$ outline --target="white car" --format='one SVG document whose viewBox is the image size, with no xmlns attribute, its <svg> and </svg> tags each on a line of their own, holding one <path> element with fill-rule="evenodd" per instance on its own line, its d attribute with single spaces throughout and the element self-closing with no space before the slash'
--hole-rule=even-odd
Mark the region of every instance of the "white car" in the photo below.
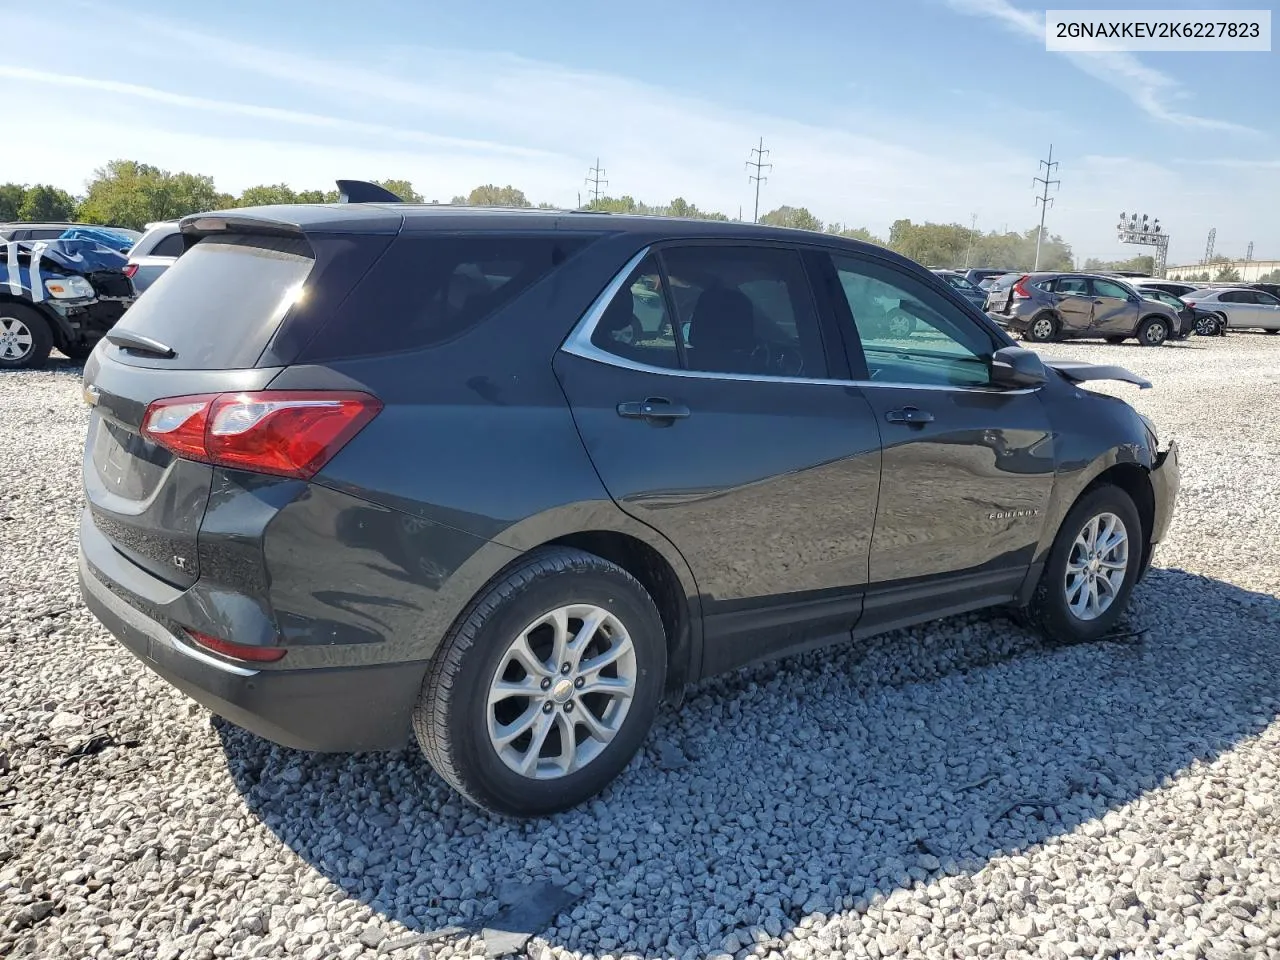
<svg viewBox="0 0 1280 960">
<path fill-rule="evenodd" d="M 178 220 L 148 224 L 146 231 L 129 252 L 125 272 L 133 284 L 135 291 L 139 295 L 173 264 L 185 249 L 183 238 L 178 228 Z"/>
<path fill-rule="evenodd" d="M 1245 288 L 1204 288 L 1187 294 L 1181 297 L 1199 311 L 1208 311 L 1224 320 L 1228 329 L 1262 329 L 1271 334 L 1280 332 L 1280 300 L 1264 291 Z"/>
</svg>

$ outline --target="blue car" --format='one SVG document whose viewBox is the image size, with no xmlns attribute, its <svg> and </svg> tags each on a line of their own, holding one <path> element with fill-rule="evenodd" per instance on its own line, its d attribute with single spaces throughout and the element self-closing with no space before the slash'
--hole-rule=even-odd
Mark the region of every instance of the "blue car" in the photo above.
<svg viewBox="0 0 1280 960">
<path fill-rule="evenodd" d="M 34 368 L 43 365 L 54 347 L 72 359 L 84 359 L 135 299 L 134 290 L 124 270 L 128 258 L 107 239 L 86 235 L 52 240 L 11 240 L 0 244 L 0 369 Z"/>
<path fill-rule="evenodd" d="M 936 269 L 932 271 L 946 282 L 963 297 L 980 310 L 984 308 L 986 297 L 986 292 L 969 280 L 964 274 L 957 271 L 944 269 Z"/>
</svg>

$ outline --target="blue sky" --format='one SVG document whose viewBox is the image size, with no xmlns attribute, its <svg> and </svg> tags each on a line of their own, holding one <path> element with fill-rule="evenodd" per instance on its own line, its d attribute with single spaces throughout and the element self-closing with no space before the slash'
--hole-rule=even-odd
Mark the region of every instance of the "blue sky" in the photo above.
<svg viewBox="0 0 1280 960">
<path fill-rule="evenodd" d="M 1043 9 L 1015 0 L 899 0 L 895 2 L 650 0 L 643 4 L 472 2 L 225 0 L 216 5 L 147 2 L 38 4 L 0 0 L 0 80 L 11 115 L 0 135 L 0 181 L 53 182 L 78 192 L 95 167 L 118 156 L 213 175 L 224 191 L 280 180 L 297 187 L 327 187 L 338 177 L 408 177 L 427 198 L 444 200 L 484 181 L 520 186 L 533 199 L 572 206 L 597 154 L 615 193 L 661 203 L 679 195 L 703 207 L 750 215 L 752 195 L 743 163 L 761 135 L 775 165 L 762 192 L 762 210 L 784 203 L 806 206 L 824 220 L 866 226 L 883 235 L 898 216 L 1025 229 L 1039 217 L 1031 196 L 1037 160 L 1052 141 L 1062 184 L 1047 224 L 1084 256 L 1125 256 L 1137 250 L 1117 244 L 1112 226 L 1122 208 L 1158 215 L 1172 233 L 1171 262 L 1195 261 L 1214 226 L 1219 252 L 1241 256 L 1252 239 L 1257 258 L 1280 258 L 1280 134 L 1278 53 L 1171 53 L 1064 55 L 1044 51 Z"/>
</svg>

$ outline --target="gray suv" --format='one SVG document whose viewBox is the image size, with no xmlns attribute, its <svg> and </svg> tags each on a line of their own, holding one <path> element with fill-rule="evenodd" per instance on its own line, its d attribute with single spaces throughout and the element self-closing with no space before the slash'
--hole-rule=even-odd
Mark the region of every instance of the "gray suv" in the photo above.
<svg viewBox="0 0 1280 960">
<path fill-rule="evenodd" d="M 1008 287 L 991 291 L 987 303 L 988 316 L 1028 341 L 1045 342 L 1062 339 L 1099 338 L 1115 344 L 1134 337 L 1143 346 L 1158 346 L 1180 333 L 1180 319 L 1177 311 L 1164 303 L 1143 298 L 1136 289 L 1122 279 L 1083 274 L 1033 273 L 1024 275 Z"/>
</svg>

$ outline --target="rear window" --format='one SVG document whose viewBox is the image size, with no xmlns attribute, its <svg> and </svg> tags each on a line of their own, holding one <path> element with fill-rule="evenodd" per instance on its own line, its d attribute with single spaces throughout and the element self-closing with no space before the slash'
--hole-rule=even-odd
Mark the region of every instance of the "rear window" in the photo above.
<svg viewBox="0 0 1280 960">
<path fill-rule="evenodd" d="M 175 350 L 174 367 L 200 369 L 252 368 L 301 291 L 314 263 L 309 246 L 301 239 L 262 236 L 248 237 L 205 238 L 172 265 L 124 315 L 117 327 L 157 341 Z"/>
<path fill-rule="evenodd" d="M 171 257 L 177 257 L 184 252 L 184 236 L 180 233 L 174 233 L 163 238 L 156 243 L 151 252 L 150 256 Z"/>
<path fill-rule="evenodd" d="M 486 320 L 550 274 L 595 238 L 575 235 L 436 235 L 398 238 L 358 286 L 336 317 L 322 329 L 301 360 L 317 361 L 413 350 L 431 346 L 456 338 Z"/>
</svg>

